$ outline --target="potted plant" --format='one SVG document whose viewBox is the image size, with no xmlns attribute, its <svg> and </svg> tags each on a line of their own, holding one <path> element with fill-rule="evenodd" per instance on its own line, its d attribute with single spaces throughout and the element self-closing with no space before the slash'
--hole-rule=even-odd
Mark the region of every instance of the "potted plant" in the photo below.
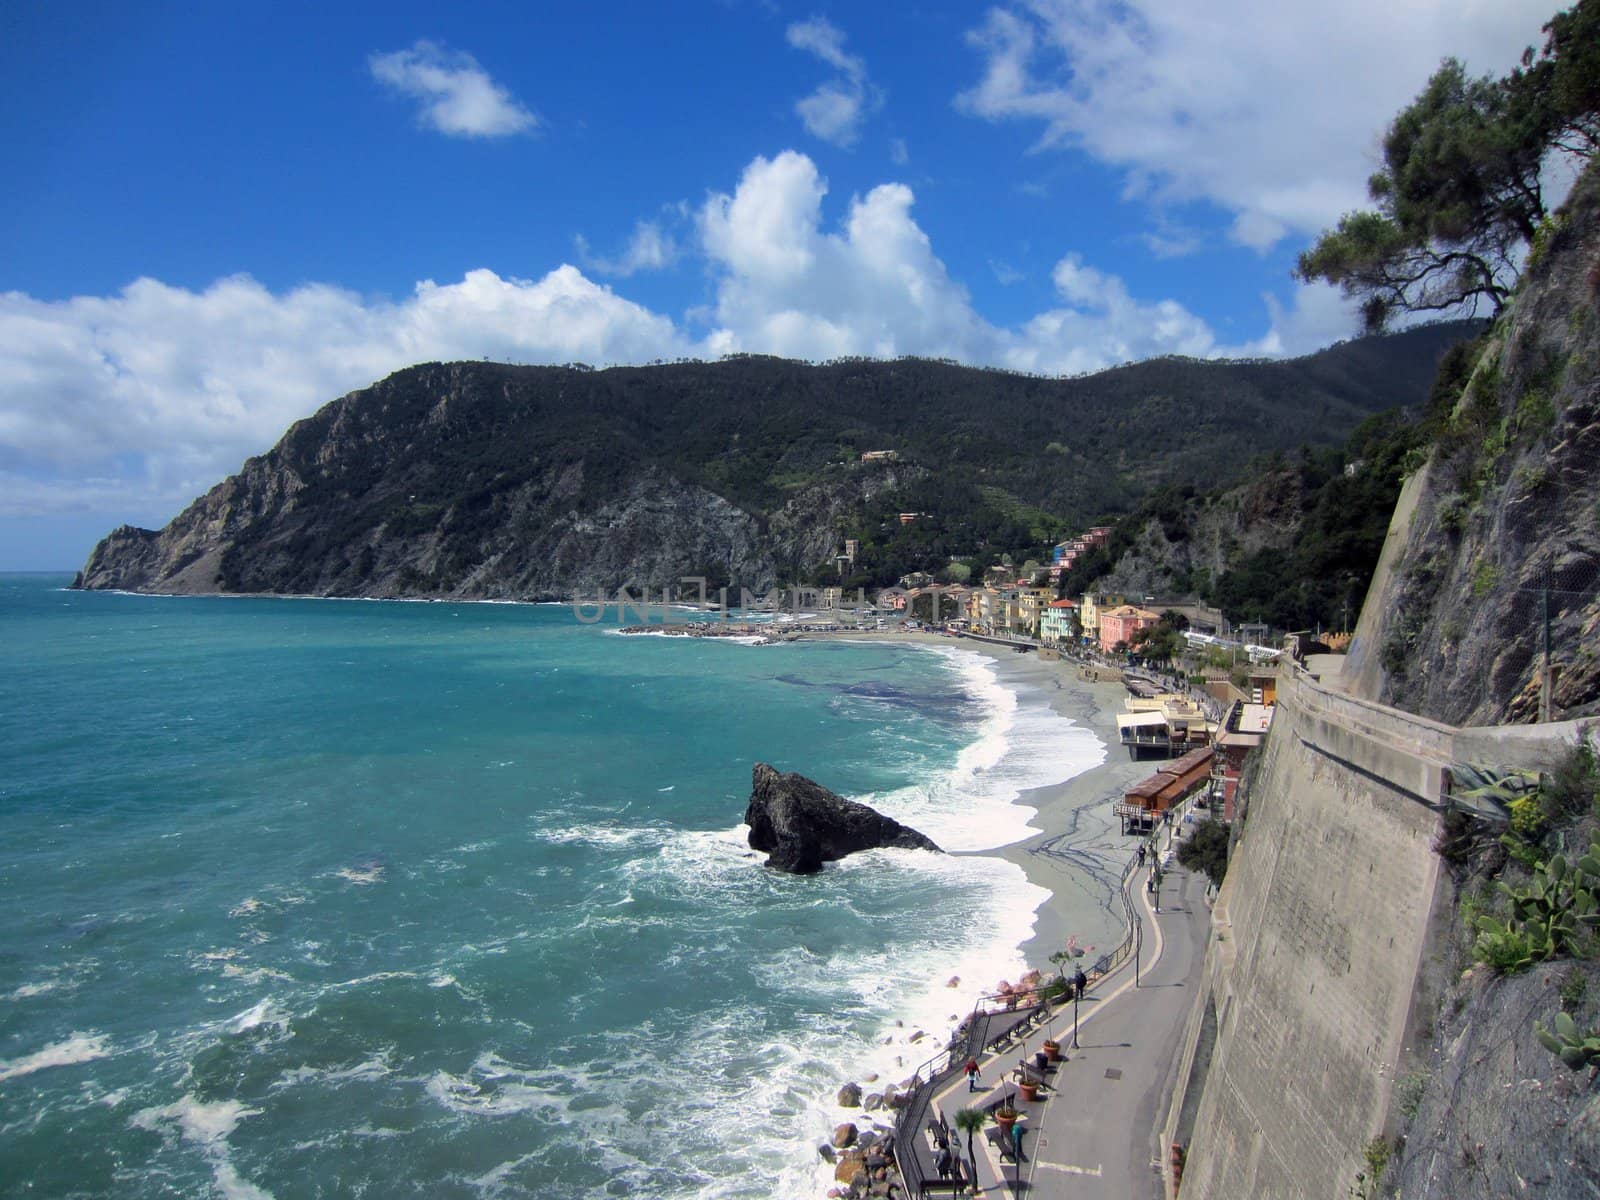
<svg viewBox="0 0 1600 1200">
<path fill-rule="evenodd" d="M 1009 1098 L 991 1113 L 993 1118 L 1005 1137 L 1010 1137 L 1012 1129 L 1020 1115 Z"/>
<path fill-rule="evenodd" d="M 1037 1102 L 1038 1096 L 1038 1084 L 1032 1081 L 1024 1079 L 1018 1085 L 1021 1098 L 1024 1102 L 1031 1103 Z"/>
</svg>

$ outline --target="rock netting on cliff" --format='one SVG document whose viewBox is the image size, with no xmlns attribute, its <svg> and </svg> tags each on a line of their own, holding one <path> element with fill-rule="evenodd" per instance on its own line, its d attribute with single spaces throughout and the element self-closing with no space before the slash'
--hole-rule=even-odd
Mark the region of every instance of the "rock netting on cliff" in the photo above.
<svg viewBox="0 0 1600 1200">
<path fill-rule="evenodd" d="M 750 826 L 749 843 L 752 848 L 769 854 L 767 865 L 792 874 L 809 874 L 821 870 L 823 864 L 860 851 L 877 848 L 919 849 L 940 852 L 940 848 L 924 835 L 860 803 L 849 800 L 796 773 L 782 774 L 766 763 L 754 765 L 752 792 L 744 820 Z"/>
</svg>

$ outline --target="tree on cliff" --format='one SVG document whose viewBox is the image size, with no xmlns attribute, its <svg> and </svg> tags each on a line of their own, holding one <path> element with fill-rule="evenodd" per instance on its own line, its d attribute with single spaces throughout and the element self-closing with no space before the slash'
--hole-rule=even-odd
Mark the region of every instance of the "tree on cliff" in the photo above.
<svg viewBox="0 0 1600 1200">
<path fill-rule="evenodd" d="M 1539 55 L 1528 49 L 1521 67 L 1502 79 L 1469 77 L 1458 59 L 1446 59 L 1417 98 L 1393 120 L 1383 140 L 1383 167 L 1367 181 L 1374 208 L 1347 214 L 1299 258 L 1294 274 L 1303 281 L 1323 280 L 1338 285 L 1346 296 L 1359 300 L 1367 330 L 1379 330 L 1393 313 L 1454 310 L 1487 302 L 1497 316 L 1516 281 L 1523 254 L 1547 216 L 1540 173 L 1551 151 L 1592 154 L 1599 126 L 1600 0 L 1584 0 L 1545 25 L 1547 40 Z"/>
<path fill-rule="evenodd" d="M 1512 86 L 1521 90 L 1535 105 L 1550 145 L 1560 150 L 1584 156 L 1591 155 L 1600 143 L 1600 5 L 1591 0 L 1584 0 L 1571 9 L 1557 14 L 1544 28 L 1546 43 L 1537 58 L 1531 47 L 1524 53 L 1521 67 L 1511 75 Z"/>
</svg>

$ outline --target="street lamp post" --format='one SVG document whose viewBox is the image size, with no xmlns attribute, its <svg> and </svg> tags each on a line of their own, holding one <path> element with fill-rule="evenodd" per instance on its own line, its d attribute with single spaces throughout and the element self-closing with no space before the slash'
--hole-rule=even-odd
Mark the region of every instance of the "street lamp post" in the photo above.
<svg viewBox="0 0 1600 1200">
<path fill-rule="evenodd" d="M 1073 1048 L 1078 1049 L 1079 1002 L 1087 982 L 1087 978 L 1080 967 L 1075 971 L 1073 1000 L 1074 1000 Z"/>
<path fill-rule="evenodd" d="M 1135 982 L 1136 990 L 1140 985 L 1140 963 L 1142 948 L 1142 919 L 1136 911 L 1134 915 L 1135 926 L 1134 953 L 1135 963 Z"/>
</svg>

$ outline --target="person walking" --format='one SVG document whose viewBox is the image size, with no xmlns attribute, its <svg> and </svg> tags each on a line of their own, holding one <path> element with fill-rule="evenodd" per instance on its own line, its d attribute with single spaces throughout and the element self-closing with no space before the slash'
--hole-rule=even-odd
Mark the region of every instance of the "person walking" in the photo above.
<svg viewBox="0 0 1600 1200">
<path fill-rule="evenodd" d="M 968 1058 L 964 1068 L 969 1084 L 969 1093 L 978 1091 L 979 1067 L 974 1058 Z"/>
</svg>

